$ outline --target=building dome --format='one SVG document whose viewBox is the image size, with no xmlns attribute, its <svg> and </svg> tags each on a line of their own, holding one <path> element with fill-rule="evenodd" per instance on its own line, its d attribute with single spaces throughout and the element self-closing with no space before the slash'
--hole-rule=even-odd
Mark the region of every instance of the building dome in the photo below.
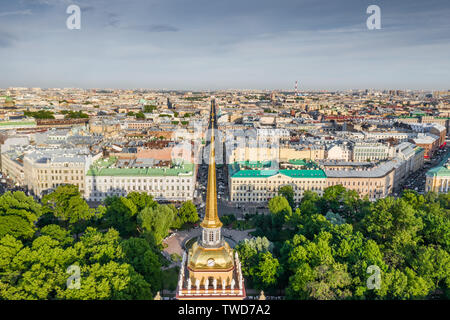
<svg viewBox="0 0 450 320">
<path fill-rule="evenodd" d="M 192 247 L 189 251 L 188 260 L 188 266 L 192 271 L 203 270 L 228 270 L 234 268 L 233 255 L 233 251 L 229 245 L 226 241 L 222 241 L 222 246 L 213 248 L 209 248 L 201 246 L 198 242 L 195 242 Z"/>
</svg>

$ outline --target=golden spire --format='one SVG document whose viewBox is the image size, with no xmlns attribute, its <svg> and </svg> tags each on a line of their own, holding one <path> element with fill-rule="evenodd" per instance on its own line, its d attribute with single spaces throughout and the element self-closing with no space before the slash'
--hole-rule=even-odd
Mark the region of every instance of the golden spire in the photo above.
<svg viewBox="0 0 450 320">
<path fill-rule="evenodd" d="M 212 105 L 211 112 L 211 134 L 210 151 L 210 155 L 208 171 L 208 176 L 207 193 L 206 204 L 205 217 L 200 225 L 205 228 L 218 228 L 223 225 L 219 219 L 218 215 L 217 204 L 216 174 L 215 157 L 215 151 L 214 128 L 214 108 Z"/>
</svg>

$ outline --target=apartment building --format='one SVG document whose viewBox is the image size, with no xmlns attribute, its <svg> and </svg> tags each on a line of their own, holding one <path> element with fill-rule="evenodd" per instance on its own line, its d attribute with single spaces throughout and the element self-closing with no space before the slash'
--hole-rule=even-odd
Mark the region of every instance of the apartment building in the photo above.
<svg viewBox="0 0 450 320">
<path fill-rule="evenodd" d="M 356 191 L 362 197 L 367 197 L 372 201 L 385 197 L 392 193 L 394 187 L 395 169 L 392 163 L 386 163 L 372 169 L 362 170 L 326 170 L 326 187 L 329 187 L 337 185 L 341 185 L 347 189 Z"/>
<path fill-rule="evenodd" d="M 115 119 L 103 119 L 101 118 L 97 119 L 93 118 L 95 119 L 90 119 L 89 124 L 89 129 L 91 133 L 96 134 L 100 134 L 106 137 L 112 137 L 118 134 L 121 130 L 121 128 L 120 121 Z"/>
<path fill-rule="evenodd" d="M 365 161 L 384 160 L 390 157 L 391 153 L 390 152 L 390 148 L 387 144 L 379 143 L 371 143 L 359 142 L 354 145 L 353 150 L 353 161 L 358 161 L 356 162 Z"/>
<path fill-rule="evenodd" d="M 150 159 L 140 159 L 120 160 L 114 157 L 104 159 L 100 159 L 91 166 L 86 174 L 86 180 L 85 199 L 92 201 L 101 201 L 110 196 L 125 196 L 131 192 L 145 192 L 159 201 L 182 201 L 193 200 L 195 185 L 195 165 L 188 163 L 175 164 L 168 161 L 164 163 Z"/>
<path fill-rule="evenodd" d="M 3 177 L 10 179 L 17 185 L 23 185 L 24 181 L 24 172 L 23 157 L 23 153 L 16 149 L 9 149 L 11 150 L 1 153 L 1 170 Z"/>
<path fill-rule="evenodd" d="M 353 158 L 353 153 L 350 147 L 346 145 L 339 145 L 333 144 L 335 145 L 331 145 L 327 151 L 326 159 L 330 160 L 334 160 L 349 161 Z"/>
<path fill-rule="evenodd" d="M 155 126 L 155 123 L 152 121 L 144 120 L 146 121 L 129 121 L 125 122 L 127 129 L 139 130 L 151 128 L 151 127 Z"/>
<path fill-rule="evenodd" d="M 326 186 L 326 176 L 323 170 L 316 165 L 307 166 L 308 162 L 301 160 L 293 160 L 283 169 L 271 169 L 271 162 L 248 162 L 234 163 L 229 166 L 229 187 L 230 201 L 238 203 L 264 203 L 278 194 L 279 188 L 286 185 L 291 185 L 294 191 L 294 197 L 295 201 L 300 201 L 305 191 L 308 190 L 314 191 L 321 195 Z"/>
<path fill-rule="evenodd" d="M 279 157 L 280 161 L 289 161 L 289 159 L 304 159 L 311 160 L 315 161 L 323 159 L 326 157 L 326 151 L 325 146 L 321 145 L 310 145 L 306 146 L 284 146 L 280 147 L 280 152 Z"/>
<path fill-rule="evenodd" d="M 10 135 L 6 134 L 0 134 L 0 154 L 1 154 L 7 151 L 29 145 L 30 141 L 30 140 L 29 136 Z M 0 169 L 2 166 L 2 157 L 0 157 Z M 11 156 L 15 157 L 14 156 L 13 153 Z"/>
<path fill-rule="evenodd" d="M 86 173 L 90 165 L 99 155 L 93 157 L 87 149 L 79 149 L 37 149 L 25 154 L 23 159 L 24 175 L 24 184 L 37 195 L 41 195 L 54 189 L 60 185 L 69 184 L 76 185 L 83 195 L 85 191 L 85 179 Z"/>
<path fill-rule="evenodd" d="M 305 190 L 310 190 L 322 195 L 325 188 L 337 185 L 341 185 L 350 190 L 356 190 L 361 197 L 367 196 L 369 200 L 373 201 L 390 195 L 393 191 L 410 173 L 420 169 L 423 165 L 423 160 L 424 149 L 407 142 L 397 145 L 395 151 L 395 157 L 391 160 L 385 161 L 378 165 L 366 162 L 350 162 L 330 160 L 321 161 L 320 167 L 316 162 L 305 160 L 290 160 L 286 163 L 280 163 L 279 168 L 273 167 L 273 163 L 269 161 L 263 162 L 254 162 L 250 161 L 238 162 L 229 165 L 229 185 L 230 201 L 238 203 L 263 203 L 276 196 L 280 187 L 290 184 L 293 188 L 295 201 L 300 201 Z"/>
<path fill-rule="evenodd" d="M 241 146 L 237 145 L 231 146 L 229 143 L 226 147 L 228 163 L 248 161 L 268 161 L 277 160 L 281 162 L 286 162 L 290 159 L 304 159 L 316 161 L 319 160 L 324 159 L 326 155 L 326 151 L 325 146 L 319 145 L 295 145 L 272 143 L 269 141 L 263 141 L 258 145 L 251 146 L 247 145 Z"/>
<path fill-rule="evenodd" d="M 416 137 L 411 139 L 410 141 L 416 145 L 424 149 L 425 149 L 424 157 L 428 159 L 431 158 L 438 149 L 440 145 L 440 141 L 439 136 L 438 136 L 431 134 L 427 134 L 419 133 Z"/>
<path fill-rule="evenodd" d="M 394 139 L 400 142 L 402 142 L 406 141 L 411 138 L 414 138 L 417 134 L 418 133 L 410 132 L 363 132 L 364 138 L 366 140 L 381 140 Z"/>
<path fill-rule="evenodd" d="M 439 138 L 439 146 L 441 146 L 445 144 L 446 137 L 447 133 L 447 130 L 445 126 L 435 123 L 419 123 L 421 124 L 417 124 L 411 125 L 411 126 L 414 131 L 419 133 L 419 135 L 424 133 L 428 133 Z"/>
<path fill-rule="evenodd" d="M 255 147 L 245 146 L 243 147 L 237 146 L 232 149 L 228 148 L 226 150 L 230 152 L 227 155 L 228 163 L 240 162 L 248 160 L 249 161 L 269 161 L 273 160 L 278 159 L 280 150 L 278 145 L 267 145 L 269 146 Z"/>
</svg>

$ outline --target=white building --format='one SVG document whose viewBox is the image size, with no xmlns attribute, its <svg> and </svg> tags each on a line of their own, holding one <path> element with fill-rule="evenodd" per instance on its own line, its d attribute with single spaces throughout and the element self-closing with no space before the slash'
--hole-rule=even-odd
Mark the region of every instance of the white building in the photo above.
<svg viewBox="0 0 450 320">
<path fill-rule="evenodd" d="M 328 149 L 327 154 L 327 159 L 332 160 L 350 161 L 352 158 L 352 151 L 348 146 L 344 145 L 333 145 Z"/>
<path fill-rule="evenodd" d="M 178 166 L 166 167 L 159 167 L 149 164 L 138 167 L 135 162 L 131 162 L 126 166 L 118 166 L 115 158 L 109 158 L 100 160 L 93 164 L 87 173 L 86 180 L 85 199 L 92 201 L 103 201 L 106 197 L 113 196 L 125 196 L 131 192 L 145 192 L 150 195 L 156 200 L 161 201 L 182 201 L 193 200 L 195 187 L 195 166 L 192 164 L 182 164 Z"/>
<path fill-rule="evenodd" d="M 93 157 L 87 149 L 76 148 L 72 149 L 36 149 L 30 152 L 26 153 L 23 159 L 24 167 L 24 184 L 37 195 L 41 195 L 54 189 L 59 185 L 70 184 L 78 186 L 81 194 L 84 194 L 85 188 L 85 178 L 87 170 L 91 164 L 100 154 Z"/>
<path fill-rule="evenodd" d="M 353 148 L 353 160 L 358 162 L 370 160 L 370 161 L 379 160 L 384 160 L 390 157 L 390 148 L 388 145 L 380 143 L 371 143 L 361 142 L 355 144 Z"/>
</svg>

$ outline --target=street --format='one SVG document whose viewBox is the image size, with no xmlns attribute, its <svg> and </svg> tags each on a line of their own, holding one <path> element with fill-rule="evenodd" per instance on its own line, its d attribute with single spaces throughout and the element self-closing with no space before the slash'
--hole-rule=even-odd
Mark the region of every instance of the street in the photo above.
<svg viewBox="0 0 450 320">
<path fill-rule="evenodd" d="M 406 189 L 417 191 L 419 193 L 424 194 L 425 190 L 426 179 L 426 175 L 427 171 L 436 166 L 447 156 L 450 151 L 448 147 L 443 148 L 437 151 L 432 159 L 425 161 L 423 168 L 412 174 L 405 179 L 403 183 L 399 184 L 398 192 L 394 193 L 394 196 L 400 196 L 401 192 Z"/>
</svg>

